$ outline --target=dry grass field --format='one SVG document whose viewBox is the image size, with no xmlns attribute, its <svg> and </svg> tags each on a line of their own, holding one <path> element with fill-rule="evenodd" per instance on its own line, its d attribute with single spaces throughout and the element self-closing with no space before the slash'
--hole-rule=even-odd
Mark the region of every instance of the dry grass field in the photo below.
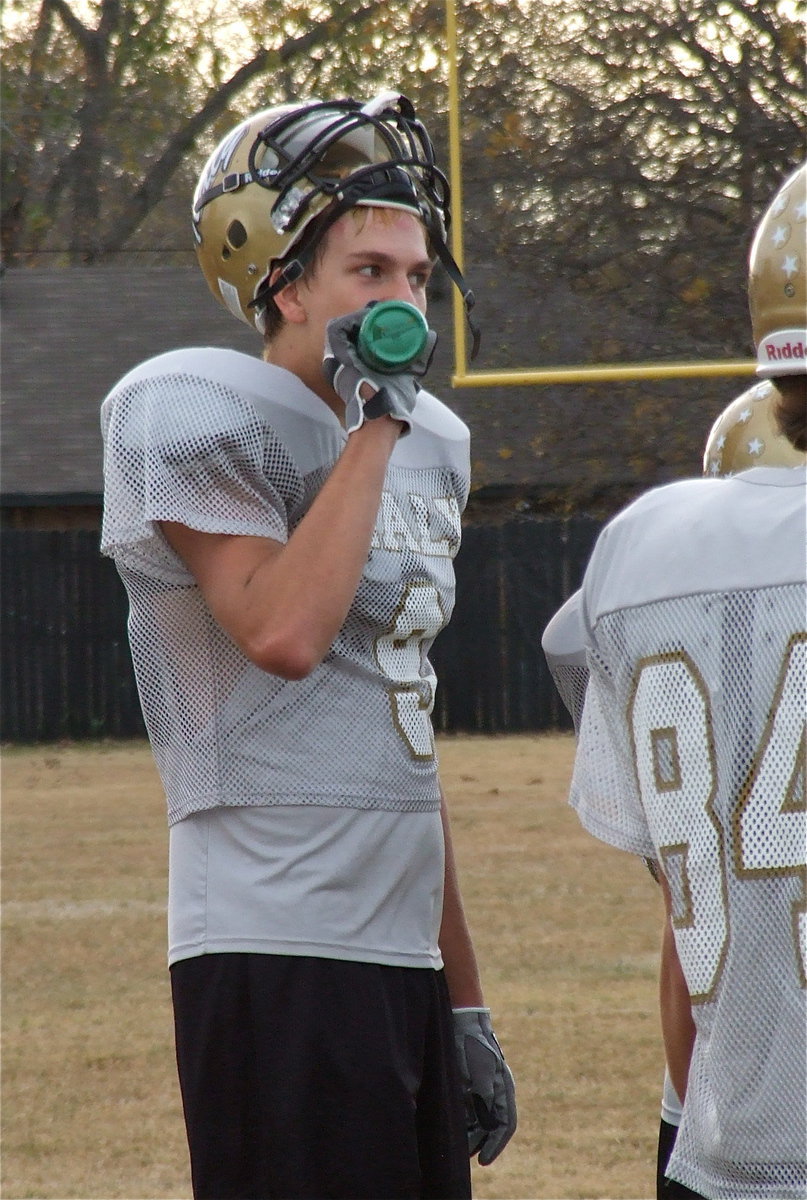
<svg viewBox="0 0 807 1200">
<path fill-rule="evenodd" d="M 186 1198 L 191 1196 L 175 1069 L 165 951 L 166 832 L 162 794 L 148 748 L 139 743 L 6 748 L 3 785 L 3 1126 L 2 1195 L 8 1200 L 56 1198 L 60 1200 Z M 662 1068 L 655 981 L 661 902 L 641 862 L 601 845 L 583 832 L 565 800 L 574 744 L 570 736 L 460 737 L 440 740 L 441 774 L 450 802 L 463 887 L 496 1029 L 518 1081 L 520 1128 L 500 1160 L 487 1169 L 473 1168 L 476 1200 L 541 1200 L 545 1198 L 645 1198 L 654 1193 L 654 1161 Z"/>
</svg>

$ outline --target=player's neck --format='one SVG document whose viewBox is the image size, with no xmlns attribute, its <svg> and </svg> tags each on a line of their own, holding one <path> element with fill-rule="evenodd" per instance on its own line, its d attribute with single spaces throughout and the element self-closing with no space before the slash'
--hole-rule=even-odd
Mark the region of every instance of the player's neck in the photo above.
<svg viewBox="0 0 807 1200">
<path fill-rule="evenodd" d="M 264 345 L 263 357 L 266 362 L 284 369 L 297 376 L 305 386 L 322 400 L 343 424 L 344 418 L 345 404 L 327 383 L 322 372 L 321 360 L 312 361 L 312 357 L 300 343 L 300 339 L 296 338 L 294 328 L 286 326 L 272 340 Z"/>
</svg>

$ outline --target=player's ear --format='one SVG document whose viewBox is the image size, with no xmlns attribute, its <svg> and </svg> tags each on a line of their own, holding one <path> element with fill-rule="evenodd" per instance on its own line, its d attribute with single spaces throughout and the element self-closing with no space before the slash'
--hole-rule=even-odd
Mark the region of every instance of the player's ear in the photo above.
<svg viewBox="0 0 807 1200">
<path fill-rule="evenodd" d="M 307 318 L 307 314 L 301 294 L 302 290 L 297 280 L 288 284 L 274 295 L 274 301 L 284 320 L 289 323 L 304 323 Z M 278 267 L 270 274 L 270 281 L 274 283 L 282 269 Z"/>
</svg>

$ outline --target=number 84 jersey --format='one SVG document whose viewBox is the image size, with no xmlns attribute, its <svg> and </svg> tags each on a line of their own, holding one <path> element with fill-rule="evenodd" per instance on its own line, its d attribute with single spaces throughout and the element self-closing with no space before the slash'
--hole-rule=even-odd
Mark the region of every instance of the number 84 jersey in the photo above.
<svg viewBox="0 0 807 1200">
<path fill-rule="evenodd" d="M 682 1122 L 668 1174 L 714 1200 L 765 1198 L 784 1200 L 807 1196 L 807 1011 L 804 1006 L 807 939 L 805 768 L 805 701 L 807 697 L 807 588 L 805 584 L 805 470 L 759 468 L 728 479 L 686 481 L 647 493 L 606 527 L 595 549 L 583 584 L 581 606 L 590 673 L 570 800 L 587 829 L 608 843 L 659 861 L 670 887 L 676 945 L 689 989 L 697 1031 Z"/>
<path fill-rule="evenodd" d="M 345 431 L 326 405 L 289 372 L 229 350 L 197 349 L 165 354 L 135 369 L 110 394 L 101 410 L 105 444 L 105 513 L 101 549 L 114 557 L 131 599 L 130 640 L 145 719 L 168 798 L 171 824 L 196 811 L 222 806 L 309 804 L 394 811 L 431 811 L 440 807 L 431 721 L 436 681 L 428 658 L 431 644 L 452 613 L 455 589 L 453 560 L 460 543 L 460 517 L 470 487 L 468 428 L 431 394 L 419 393 L 410 434 L 400 440 L 391 458 L 367 564 L 348 618 L 322 664 L 305 680 L 284 682 L 251 664 L 210 617 L 195 581 L 159 533 L 158 522 L 168 519 L 206 532 L 269 537 L 284 543 L 305 515 L 345 445 Z"/>
</svg>

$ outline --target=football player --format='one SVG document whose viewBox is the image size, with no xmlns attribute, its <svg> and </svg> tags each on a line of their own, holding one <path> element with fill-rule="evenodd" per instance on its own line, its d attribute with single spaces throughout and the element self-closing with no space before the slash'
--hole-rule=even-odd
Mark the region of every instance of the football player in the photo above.
<svg viewBox="0 0 807 1200">
<path fill-rule="evenodd" d="M 805 466 L 807 455 L 789 442 L 780 431 L 774 414 L 780 396 L 771 380 L 762 380 L 731 401 L 714 423 L 707 438 L 703 459 L 704 474 L 710 477 L 732 475 L 755 466 L 776 467 Z M 569 597 L 548 624 L 542 636 L 542 648 L 556 687 L 573 720 L 575 734 L 579 735 L 588 676 L 580 611 L 580 590 Z M 665 1194 L 665 1173 L 681 1116 L 681 1103 L 666 1069 L 662 1092 L 657 1161 L 657 1197 L 661 1200 Z M 670 924 L 666 921 L 663 933 L 660 970 L 660 1004 L 666 1005 L 679 977 Z M 647 864 L 656 879 L 655 864 L 652 860 Z"/>
<path fill-rule="evenodd" d="M 807 684 L 807 581 L 805 577 L 805 467 L 758 466 L 727 478 L 682 481 L 646 493 L 609 523 L 597 541 L 580 590 L 580 615 L 589 676 L 569 799 L 586 828 L 598 838 L 655 862 L 665 898 L 673 976 L 663 992 L 662 1023 L 669 1074 L 684 1105 L 662 1192 L 664 1197 L 795 1200 L 807 1196 L 807 1011 L 805 1007 L 807 841 L 805 695 Z M 749 297 L 759 376 L 774 385 L 768 395 L 779 429 L 801 455 L 807 448 L 805 237 L 807 166 L 788 177 L 759 224 L 750 252 Z"/>
<path fill-rule="evenodd" d="M 406 97 L 387 91 L 364 103 L 349 99 L 278 106 L 244 120 L 212 151 L 192 199 L 198 263 L 217 301 L 263 336 L 263 359 L 209 347 L 179 350 L 146 362 L 123 378 L 104 401 L 105 477 L 104 553 L 113 556 L 130 597 L 130 643 L 149 737 L 166 792 L 169 822 L 169 955 L 179 1072 L 195 1197 L 361 1198 L 470 1196 L 469 1150 L 484 1166 L 498 1155 L 516 1127 L 513 1081 L 491 1027 L 459 892 L 430 719 L 436 682 L 428 652 L 455 604 L 453 565 L 469 483 L 469 430 L 421 385 L 435 336 L 411 365 L 390 375 L 371 370 L 358 355 L 355 329 L 371 304 L 398 299 L 425 313 L 427 285 L 437 257 L 473 303 L 446 245 L 450 196 L 427 133 Z"/>
<path fill-rule="evenodd" d="M 764 379 L 742 393 L 725 408 L 713 425 L 706 442 L 703 459 L 703 473 L 708 476 L 733 475 L 756 466 L 802 466 L 805 462 L 805 454 L 797 449 L 783 434 L 776 421 L 776 412 L 779 394 L 772 379 Z"/>
</svg>

